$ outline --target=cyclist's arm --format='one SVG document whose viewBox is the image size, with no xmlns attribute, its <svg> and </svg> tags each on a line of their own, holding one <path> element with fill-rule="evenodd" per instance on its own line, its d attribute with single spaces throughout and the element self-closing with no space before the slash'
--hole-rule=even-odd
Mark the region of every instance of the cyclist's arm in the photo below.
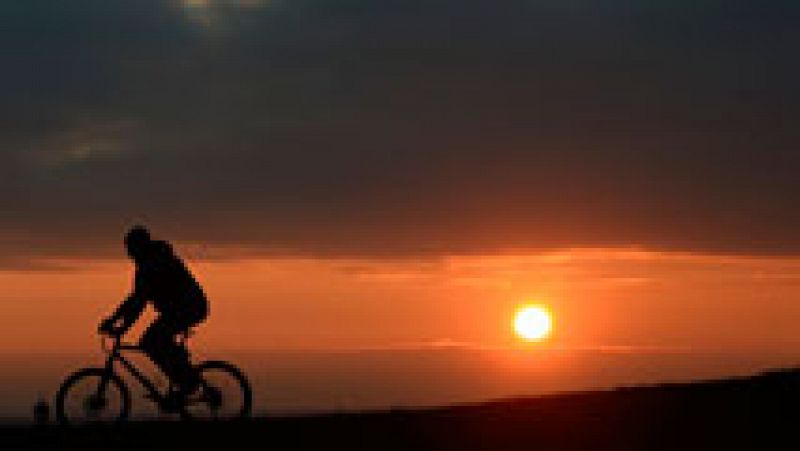
<svg viewBox="0 0 800 451">
<path fill-rule="evenodd" d="M 107 320 L 111 325 L 116 325 L 121 319 L 122 323 L 120 327 L 123 332 L 134 323 L 145 309 L 147 299 L 145 293 L 145 286 L 143 282 L 141 274 L 137 271 L 134 281 L 134 286 L 131 293 L 119 306 L 116 310 Z"/>
<path fill-rule="evenodd" d="M 145 298 L 135 292 L 126 298 L 126 300 L 122 302 L 112 316 L 114 322 L 121 320 L 123 321 L 123 328 L 126 328 L 135 322 L 144 310 L 146 303 Z"/>
</svg>

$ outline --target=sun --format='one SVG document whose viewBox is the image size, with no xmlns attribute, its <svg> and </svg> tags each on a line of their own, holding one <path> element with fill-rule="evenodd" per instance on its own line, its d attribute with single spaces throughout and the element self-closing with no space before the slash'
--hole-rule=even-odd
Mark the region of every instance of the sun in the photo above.
<svg viewBox="0 0 800 451">
<path fill-rule="evenodd" d="M 527 305 L 518 309 L 515 315 L 513 324 L 515 333 L 523 340 L 528 341 L 539 341 L 543 340 L 549 336 L 552 330 L 552 315 L 546 307 L 537 305 Z"/>
</svg>

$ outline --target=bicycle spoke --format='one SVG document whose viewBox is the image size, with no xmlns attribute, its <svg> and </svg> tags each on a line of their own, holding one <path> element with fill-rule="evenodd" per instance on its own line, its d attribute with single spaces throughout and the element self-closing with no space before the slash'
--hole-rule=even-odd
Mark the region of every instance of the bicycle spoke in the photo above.
<svg viewBox="0 0 800 451">
<path fill-rule="evenodd" d="M 66 380 L 59 391 L 56 402 L 57 415 L 60 422 L 71 424 L 96 423 L 106 423 L 115 422 L 127 416 L 129 405 L 129 396 L 127 390 L 115 376 L 108 376 L 102 369 L 86 369 L 76 373 Z"/>
</svg>

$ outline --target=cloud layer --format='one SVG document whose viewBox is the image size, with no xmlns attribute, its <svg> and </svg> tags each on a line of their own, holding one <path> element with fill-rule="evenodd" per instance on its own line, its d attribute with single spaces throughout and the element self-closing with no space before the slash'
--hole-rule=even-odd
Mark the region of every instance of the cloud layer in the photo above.
<svg viewBox="0 0 800 451">
<path fill-rule="evenodd" d="M 799 251 L 797 197 L 800 160 L 798 152 L 800 9 L 796 2 L 704 1 L 643 2 L 580 0 L 444 0 L 399 2 L 304 0 L 246 1 L 53 1 L 0 4 L 2 56 L 0 119 L 0 253 L 6 256 L 107 253 L 126 224 L 141 220 L 173 239 L 244 247 L 271 253 L 388 256 L 570 247 L 639 245 L 659 249 L 748 254 L 795 254 Z"/>
</svg>

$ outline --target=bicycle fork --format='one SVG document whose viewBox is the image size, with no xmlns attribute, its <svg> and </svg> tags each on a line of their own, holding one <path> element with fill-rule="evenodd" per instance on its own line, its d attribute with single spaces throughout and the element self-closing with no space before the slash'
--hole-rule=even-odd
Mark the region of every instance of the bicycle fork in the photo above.
<svg viewBox="0 0 800 451">
<path fill-rule="evenodd" d="M 88 411 L 93 412 L 100 411 L 106 406 L 107 400 L 105 395 L 109 380 L 110 380 L 113 373 L 113 367 L 114 357 L 112 354 L 107 360 L 104 368 L 103 375 L 94 394 L 87 399 L 86 407 Z"/>
</svg>

